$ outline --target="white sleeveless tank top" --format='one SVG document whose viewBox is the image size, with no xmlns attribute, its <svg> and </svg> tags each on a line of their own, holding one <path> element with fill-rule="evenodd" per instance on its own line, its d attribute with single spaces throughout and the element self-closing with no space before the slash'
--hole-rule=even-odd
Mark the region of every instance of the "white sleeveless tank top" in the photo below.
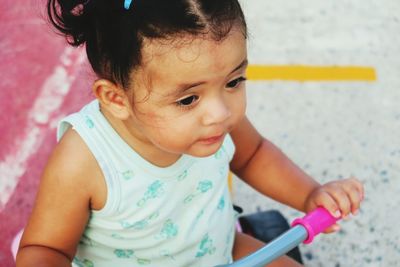
<svg viewBox="0 0 400 267">
<path fill-rule="evenodd" d="M 98 211 L 91 211 L 91 215 L 78 247 L 72 266 L 87 267 L 117 267 L 152 266 L 157 267 L 172 266 L 189 266 L 208 267 L 232 262 L 232 252 L 235 230 L 234 224 L 235 218 L 227 182 L 229 163 L 233 156 L 235 148 L 230 136 L 226 137 L 222 146 L 217 153 L 208 157 L 200 158 L 184 155 L 173 165 L 163 168 L 154 165 L 144 159 L 129 146 L 124 141 L 112 127 L 100 111 L 98 101 L 94 100 L 76 113 L 70 115 L 60 122 L 57 135 L 58 141 L 71 125 L 84 141 L 96 159 L 103 173 L 107 187 L 107 200 L 104 208 Z"/>
</svg>

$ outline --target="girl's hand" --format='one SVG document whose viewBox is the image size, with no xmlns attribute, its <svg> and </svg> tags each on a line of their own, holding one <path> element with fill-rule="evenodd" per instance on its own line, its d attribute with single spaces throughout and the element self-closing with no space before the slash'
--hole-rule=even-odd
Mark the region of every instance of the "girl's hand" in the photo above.
<svg viewBox="0 0 400 267">
<path fill-rule="evenodd" d="M 358 213 L 360 207 L 360 203 L 364 198 L 364 189 L 362 183 L 355 178 L 348 178 L 348 179 L 333 181 L 325 184 L 312 191 L 306 200 L 305 207 L 306 212 L 312 211 L 319 206 L 326 208 L 334 217 L 339 218 L 347 219 L 350 213 L 354 215 Z M 326 230 L 325 233 L 335 232 L 341 229 L 337 223 L 336 224 Z"/>
</svg>

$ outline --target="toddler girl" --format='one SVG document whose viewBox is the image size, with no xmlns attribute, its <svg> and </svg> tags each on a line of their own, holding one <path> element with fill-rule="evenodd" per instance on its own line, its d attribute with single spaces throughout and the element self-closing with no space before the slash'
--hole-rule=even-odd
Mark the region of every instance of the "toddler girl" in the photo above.
<svg viewBox="0 0 400 267">
<path fill-rule="evenodd" d="M 356 213 L 363 197 L 363 186 L 355 179 L 340 180 L 321 185 L 303 172 L 276 147 L 257 132 L 245 115 L 246 100 L 245 87 L 247 60 L 246 41 L 247 31 L 244 17 L 238 0 L 48 0 L 48 12 L 51 24 L 74 46 L 85 45 L 89 61 L 98 78 L 93 84 L 92 89 L 96 99 L 60 122 L 58 129 L 58 143 L 45 169 L 33 211 L 22 238 L 16 266 L 77 266 L 81 267 L 168 266 L 193 266 L 208 267 L 232 262 L 264 246 L 260 241 L 235 231 L 235 217 L 227 184 L 227 175 L 231 171 L 261 193 L 304 212 L 322 205 L 338 217 Z M 300 266 L 286 257 L 282 257 L 270 266 Z"/>
</svg>

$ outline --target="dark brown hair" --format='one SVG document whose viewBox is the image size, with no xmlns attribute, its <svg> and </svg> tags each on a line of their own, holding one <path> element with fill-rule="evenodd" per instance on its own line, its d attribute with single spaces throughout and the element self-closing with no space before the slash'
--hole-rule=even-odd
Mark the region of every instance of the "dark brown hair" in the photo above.
<svg viewBox="0 0 400 267">
<path fill-rule="evenodd" d="M 125 88 L 129 88 L 129 75 L 134 68 L 140 65 L 142 44 L 145 38 L 154 39 L 166 39 L 173 38 L 182 34 L 190 34 L 194 36 L 205 34 L 217 41 L 222 40 L 229 32 L 234 25 L 239 25 L 245 37 L 247 33 L 245 19 L 241 7 L 237 0 L 133 0 L 129 9 L 124 9 L 124 0 L 47 0 L 47 10 L 50 22 L 59 32 L 66 37 L 69 44 L 76 46 L 85 44 L 88 58 L 93 69 L 98 76 L 114 82 Z"/>
</svg>

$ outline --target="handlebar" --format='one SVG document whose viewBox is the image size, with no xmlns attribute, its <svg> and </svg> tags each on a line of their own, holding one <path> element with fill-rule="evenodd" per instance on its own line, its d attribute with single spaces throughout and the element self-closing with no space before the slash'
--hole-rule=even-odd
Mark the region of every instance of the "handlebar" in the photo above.
<svg viewBox="0 0 400 267">
<path fill-rule="evenodd" d="M 329 227 L 335 224 L 340 218 L 335 218 L 325 208 L 319 207 L 318 208 L 304 216 L 305 217 L 295 219 L 292 224 L 292 228 L 287 231 L 274 240 L 269 243 L 265 246 L 257 251 L 231 264 L 219 265 L 215 267 L 262 267 L 291 250 L 302 242 L 308 244 L 312 242 L 315 236 L 322 232 Z"/>
</svg>

